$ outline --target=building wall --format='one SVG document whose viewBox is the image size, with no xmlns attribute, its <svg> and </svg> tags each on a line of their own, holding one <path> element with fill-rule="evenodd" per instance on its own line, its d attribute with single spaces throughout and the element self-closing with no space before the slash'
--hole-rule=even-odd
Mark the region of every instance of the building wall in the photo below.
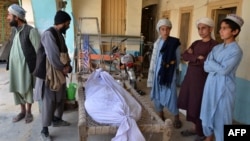
<svg viewBox="0 0 250 141">
<path fill-rule="evenodd" d="M 0 12 L 1 10 L 0 15 L 0 50 L 2 46 L 6 44 L 9 38 L 11 31 L 11 27 L 10 27 L 8 22 L 6 18 L 8 13 L 8 10 L 7 10 L 9 6 L 10 5 L 14 3 L 18 3 L 18 1 L 16 0 L 8 1 L 4 0 L 0 0 Z"/>
<path fill-rule="evenodd" d="M 102 20 L 106 20 L 101 18 L 101 11 L 101 1 L 103 0 L 75 0 L 73 1 L 72 2 L 73 12 L 75 16 L 78 23 L 77 23 L 81 33 L 90 34 L 96 34 L 98 33 L 97 29 L 96 22 L 92 20 L 93 21 L 83 20 L 86 22 L 80 22 L 79 19 L 81 17 L 94 17 L 98 18 L 99 25 L 100 31 L 101 29 Z M 136 0 L 138 1 L 130 0 L 125 0 L 127 1 L 126 18 L 126 28 L 125 35 L 132 36 L 140 36 L 141 18 L 141 14 L 142 0 Z M 130 52 L 139 51 L 140 46 L 140 42 L 139 42 L 135 45 L 126 45 L 126 47 L 129 53 Z M 94 48 L 97 49 L 98 47 L 98 43 L 94 43 Z M 96 51 L 99 52 L 101 51 Z"/>
<path fill-rule="evenodd" d="M 148 6 L 158 4 L 158 1 L 160 0 L 142 0 L 142 8 L 144 8 Z"/>
<path fill-rule="evenodd" d="M 37 0 L 23 0 L 23 7 L 28 11 L 29 9 L 29 13 L 34 13 L 26 16 L 29 23 L 32 23 L 32 19 L 34 21 L 34 25 L 38 30 L 41 35 L 45 30 L 54 25 L 54 17 L 58 9 L 59 11 L 59 3 L 58 5 L 59 0 L 43 0 L 42 4 L 41 1 Z M 70 27 L 67 31 L 65 40 L 69 51 L 70 56 L 73 57 L 74 49 L 74 24 L 72 14 L 72 9 L 71 2 L 72 1 L 68 0 L 66 6 L 64 10 L 71 16 L 72 20 L 70 26 Z"/>
<path fill-rule="evenodd" d="M 26 19 L 28 23 L 29 24 L 33 26 L 35 26 L 34 23 L 34 18 L 33 11 L 32 7 L 31 0 L 22 0 L 22 6 L 26 11 Z"/>
</svg>

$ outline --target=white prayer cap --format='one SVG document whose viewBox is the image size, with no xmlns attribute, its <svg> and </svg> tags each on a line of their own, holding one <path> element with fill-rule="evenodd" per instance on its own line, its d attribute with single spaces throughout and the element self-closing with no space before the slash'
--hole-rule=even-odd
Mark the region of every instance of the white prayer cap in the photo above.
<svg viewBox="0 0 250 141">
<path fill-rule="evenodd" d="M 202 23 L 203 24 L 207 25 L 211 27 L 215 27 L 213 26 L 215 25 L 213 20 L 212 19 L 207 17 L 204 17 L 199 19 L 196 21 L 196 25 L 198 28 L 198 24 Z"/>
<path fill-rule="evenodd" d="M 240 28 L 244 23 L 244 20 L 240 17 L 235 14 L 228 14 L 225 19 L 228 19 L 234 22 L 239 25 Z"/>
<path fill-rule="evenodd" d="M 159 34 L 159 28 L 162 26 L 166 26 L 170 28 L 172 28 L 172 23 L 167 19 L 160 19 L 157 24 L 156 29 Z"/>
<path fill-rule="evenodd" d="M 25 16 L 26 12 L 22 7 L 16 4 L 13 4 L 8 7 L 8 12 L 18 17 L 23 20 L 25 20 Z"/>
</svg>

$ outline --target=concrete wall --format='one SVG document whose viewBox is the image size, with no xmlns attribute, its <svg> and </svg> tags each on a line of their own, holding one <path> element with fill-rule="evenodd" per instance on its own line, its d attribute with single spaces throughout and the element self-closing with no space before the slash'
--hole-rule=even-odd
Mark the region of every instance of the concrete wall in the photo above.
<svg viewBox="0 0 250 141">
<path fill-rule="evenodd" d="M 28 20 L 32 20 L 33 17 L 34 24 L 35 26 L 39 31 L 42 34 L 45 30 L 54 25 L 54 17 L 56 13 L 57 10 L 59 10 L 58 5 L 58 1 L 60 0 L 43 0 L 42 4 L 41 1 L 37 0 L 24 0 L 23 3 L 23 7 L 29 9 L 31 14 L 33 11 L 33 15 L 27 15 L 28 22 L 31 23 L 33 23 Z M 69 51 L 70 56 L 72 57 L 74 52 L 74 25 L 73 20 L 71 21 L 70 27 L 67 31 L 65 40 Z M 72 14 L 72 10 L 71 1 L 69 0 L 67 2 L 66 8 L 64 10 L 69 14 L 70 14 L 72 19 L 73 19 L 71 12 Z"/>
<path fill-rule="evenodd" d="M 142 8 L 152 5 L 158 4 L 159 0 L 142 0 Z"/>
<path fill-rule="evenodd" d="M 82 33 L 92 34 L 96 34 L 98 33 L 96 23 L 94 20 L 90 21 L 91 20 L 84 20 L 83 22 L 79 22 L 79 18 L 82 17 L 94 17 L 98 18 L 99 26 L 100 31 L 101 29 L 102 20 L 101 13 L 101 0 L 75 0 L 73 1 L 72 2 L 73 12 L 75 16 L 78 23 L 78 30 L 79 28 Z M 132 36 L 140 36 L 141 26 L 141 14 L 142 0 L 135 0 L 137 1 L 131 0 L 125 0 L 127 1 L 126 18 L 126 28 L 125 35 Z M 127 51 L 130 52 L 138 51 L 140 46 L 139 41 L 137 45 L 128 45 L 125 47 L 129 50 Z M 98 48 L 98 44 L 99 42 L 93 44 L 96 51 L 99 52 L 97 48 Z"/>
</svg>

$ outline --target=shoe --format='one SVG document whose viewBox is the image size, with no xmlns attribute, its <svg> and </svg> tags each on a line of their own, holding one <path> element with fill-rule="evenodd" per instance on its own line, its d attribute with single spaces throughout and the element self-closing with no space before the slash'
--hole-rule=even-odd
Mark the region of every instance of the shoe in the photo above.
<svg viewBox="0 0 250 141">
<path fill-rule="evenodd" d="M 181 131 L 181 135 L 185 137 L 196 135 L 196 132 L 191 130 L 192 129 L 188 129 Z"/>
<path fill-rule="evenodd" d="M 144 92 L 140 90 L 136 90 L 138 94 L 142 96 L 145 95 L 145 92 Z"/>
<path fill-rule="evenodd" d="M 48 134 L 50 133 L 47 133 L 41 132 L 41 136 L 40 134 L 41 141 L 52 141 L 52 139 L 50 135 Z"/>
<path fill-rule="evenodd" d="M 25 118 L 25 122 L 26 124 L 32 122 L 33 120 L 33 115 L 30 113 L 26 113 Z"/>
<path fill-rule="evenodd" d="M 173 126 L 177 129 L 181 128 L 182 127 L 182 123 L 179 119 L 175 119 L 173 123 Z"/>
<path fill-rule="evenodd" d="M 196 136 L 194 141 L 203 141 L 207 138 L 204 136 L 200 136 L 198 135 Z"/>
<path fill-rule="evenodd" d="M 69 122 L 62 120 L 56 120 L 58 121 L 53 121 L 52 124 L 53 127 L 68 126 L 71 124 Z"/>
<path fill-rule="evenodd" d="M 25 119 L 25 113 L 21 113 L 23 112 L 19 113 L 16 117 L 13 118 L 12 122 L 14 123 L 19 121 L 23 119 L 24 117 Z"/>
</svg>

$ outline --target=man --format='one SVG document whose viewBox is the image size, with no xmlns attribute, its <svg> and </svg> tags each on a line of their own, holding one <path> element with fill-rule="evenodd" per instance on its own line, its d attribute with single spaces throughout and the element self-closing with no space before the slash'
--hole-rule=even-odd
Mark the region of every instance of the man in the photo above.
<svg viewBox="0 0 250 141">
<path fill-rule="evenodd" d="M 13 4 L 8 7 L 8 12 L 7 19 L 10 25 L 13 29 L 12 35 L 10 41 L 11 48 L 7 65 L 7 69 L 10 73 L 10 92 L 14 93 L 15 104 L 21 106 L 21 112 L 17 116 L 13 118 L 13 122 L 17 122 L 25 118 L 25 123 L 29 123 L 33 120 L 33 116 L 31 112 L 31 109 L 33 101 L 33 94 L 34 80 L 32 74 L 34 70 L 36 63 L 36 52 L 39 46 L 40 36 L 37 30 L 26 23 L 25 16 L 25 10 L 17 4 Z"/>
<path fill-rule="evenodd" d="M 41 100 L 42 127 L 43 126 L 41 133 L 41 139 L 46 141 L 51 140 L 49 133 L 48 126 L 52 125 L 54 127 L 65 126 L 69 126 L 70 124 L 62 119 L 64 108 L 64 102 L 66 98 L 66 77 L 68 72 L 69 74 L 72 70 L 72 67 L 70 65 L 70 61 L 66 44 L 63 35 L 69 27 L 71 19 L 67 13 L 63 11 L 58 11 L 54 18 L 54 26 L 49 28 L 42 34 L 41 41 L 41 45 L 38 52 L 37 57 L 37 61 L 46 60 L 41 63 L 37 63 L 36 69 L 33 75 L 37 76 L 36 85 L 36 94 L 34 98 L 36 100 Z M 40 59 L 40 54 L 46 54 L 43 56 Z"/>
</svg>

